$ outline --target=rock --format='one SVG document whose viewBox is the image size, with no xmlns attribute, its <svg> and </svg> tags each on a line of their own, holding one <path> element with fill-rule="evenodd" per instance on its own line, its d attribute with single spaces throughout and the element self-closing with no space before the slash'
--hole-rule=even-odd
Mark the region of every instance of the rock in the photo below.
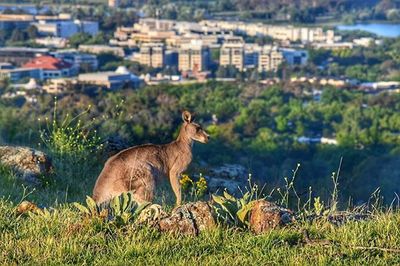
<svg viewBox="0 0 400 266">
<path fill-rule="evenodd" d="M 23 201 L 18 205 L 16 210 L 17 214 L 21 215 L 22 214 L 29 212 L 36 212 L 40 210 L 40 208 L 35 204 L 31 202 L 27 201 Z"/>
<path fill-rule="evenodd" d="M 234 164 L 224 164 L 223 166 L 210 169 L 210 175 L 213 177 L 219 178 L 234 179 L 243 179 L 247 180 L 248 174 L 246 169 L 242 165 Z"/>
<path fill-rule="evenodd" d="M 350 221 L 360 221 L 369 219 L 372 217 L 368 214 L 364 213 L 355 213 L 347 212 L 341 211 L 343 212 L 338 212 L 328 215 L 327 220 L 331 223 L 338 226 L 342 225 Z"/>
<path fill-rule="evenodd" d="M 293 216 L 293 212 L 287 209 L 280 207 L 273 203 L 269 202 L 265 200 L 260 200 L 255 203 L 250 214 L 250 230 L 257 234 L 261 234 L 270 230 L 290 223 L 294 220 Z"/>
<path fill-rule="evenodd" d="M 160 220 L 158 224 L 159 228 L 162 232 L 169 232 L 177 234 L 187 235 L 191 235 L 195 236 L 199 234 L 199 232 L 213 228 L 216 226 L 213 209 L 208 203 L 204 202 L 193 202 L 195 203 L 190 203 L 180 206 L 173 210 L 172 214 L 168 217 Z"/>
<path fill-rule="evenodd" d="M 41 183 L 39 179 L 42 175 L 43 176 L 50 174 L 53 168 L 50 157 L 44 153 L 40 151 L 28 147 L 16 146 L 0 146 L 0 164 L 9 167 L 13 169 L 16 173 L 23 181 L 33 185 L 37 185 Z"/>
<path fill-rule="evenodd" d="M 147 207 L 143 210 L 141 212 L 137 218 L 137 223 L 140 224 L 144 224 L 150 226 L 157 226 L 160 220 L 165 218 L 169 215 L 165 212 L 164 211 L 160 205 L 156 204 L 151 204 L 151 205 Z"/>
<path fill-rule="evenodd" d="M 217 191 L 223 191 L 226 189 L 230 194 L 234 195 L 238 195 L 239 192 L 240 194 L 239 188 L 244 186 L 246 182 L 240 182 L 236 180 L 222 178 L 218 178 L 206 176 L 205 177 L 207 181 L 208 190 L 213 193 Z"/>
<path fill-rule="evenodd" d="M 205 177 L 207 181 L 208 186 L 208 190 L 213 193 L 217 191 L 224 191 L 225 189 L 231 194 L 236 195 L 240 195 L 240 188 L 244 187 L 247 183 L 248 178 L 248 174 L 246 170 L 243 166 L 236 164 L 224 164 L 223 166 L 210 169 L 209 175 Z"/>
</svg>

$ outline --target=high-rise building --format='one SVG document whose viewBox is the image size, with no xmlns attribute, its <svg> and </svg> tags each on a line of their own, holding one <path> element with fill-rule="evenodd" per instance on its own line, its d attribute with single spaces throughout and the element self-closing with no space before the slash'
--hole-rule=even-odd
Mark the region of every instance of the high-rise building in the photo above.
<svg viewBox="0 0 400 266">
<path fill-rule="evenodd" d="M 200 42 L 193 42 L 189 44 L 184 44 L 180 47 L 179 52 L 179 63 L 178 67 L 180 71 L 189 71 L 198 72 L 203 71 L 208 69 L 210 58 L 210 54 L 209 47 L 205 46 Z"/>
<path fill-rule="evenodd" d="M 269 71 L 277 71 L 279 66 L 283 61 L 283 57 L 282 52 L 281 52 L 275 47 L 268 46 L 264 46 L 261 50 L 259 55 L 258 62 L 258 69 L 260 72 Z"/>
<path fill-rule="evenodd" d="M 146 44 L 142 44 L 140 50 L 139 63 L 145 65 L 155 68 L 161 68 L 164 66 L 165 62 L 165 48 L 164 44 L 160 43 L 144 43 Z"/>
</svg>

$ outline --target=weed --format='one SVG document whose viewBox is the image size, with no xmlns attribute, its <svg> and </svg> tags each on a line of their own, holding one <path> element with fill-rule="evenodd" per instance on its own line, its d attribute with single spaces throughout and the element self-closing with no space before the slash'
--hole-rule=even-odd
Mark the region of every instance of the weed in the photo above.
<svg viewBox="0 0 400 266">
<path fill-rule="evenodd" d="M 78 160 L 85 160 L 90 152 L 97 151 L 102 148 L 101 140 L 97 133 L 98 132 L 90 127 L 94 124 L 92 123 L 84 124 L 80 118 L 88 114 L 90 110 L 90 106 L 84 111 L 75 116 L 72 116 L 68 114 L 62 119 L 58 117 L 57 110 L 57 100 L 55 99 L 54 104 L 53 117 L 51 123 L 47 117 L 46 120 L 46 129 L 40 129 L 40 137 L 45 146 L 51 153 L 60 157 L 66 157 Z"/>
</svg>

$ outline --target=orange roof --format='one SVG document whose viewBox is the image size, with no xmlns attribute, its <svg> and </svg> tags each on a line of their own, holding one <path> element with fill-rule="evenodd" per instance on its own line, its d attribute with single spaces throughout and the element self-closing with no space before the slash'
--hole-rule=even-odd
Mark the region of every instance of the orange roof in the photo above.
<svg viewBox="0 0 400 266">
<path fill-rule="evenodd" d="M 35 58 L 34 58 L 23 65 L 24 68 L 37 68 L 47 70 L 59 70 L 67 68 L 71 68 L 71 64 L 68 63 L 60 59 L 52 57 L 53 56 L 39 56 Z"/>
</svg>

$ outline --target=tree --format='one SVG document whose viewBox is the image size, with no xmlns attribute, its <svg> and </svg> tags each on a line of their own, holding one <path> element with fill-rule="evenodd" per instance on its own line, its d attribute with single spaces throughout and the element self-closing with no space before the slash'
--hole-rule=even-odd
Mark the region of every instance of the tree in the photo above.
<svg viewBox="0 0 400 266">
<path fill-rule="evenodd" d="M 87 43 L 91 38 L 91 36 L 89 34 L 85 33 L 79 33 L 75 34 L 69 38 L 69 42 L 70 46 L 77 48 L 79 45 Z"/>
<path fill-rule="evenodd" d="M 30 40 L 37 38 L 38 36 L 38 30 L 34 25 L 30 25 L 27 29 L 26 31 L 29 39 L 32 39 Z"/>
<path fill-rule="evenodd" d="M 14 29 L 11 35 L 10 40 L 12 42 L 22 42 L 26 40 L 26 34 L 21 29 L 15 28 L 17 29 Z"/>
</svg>

